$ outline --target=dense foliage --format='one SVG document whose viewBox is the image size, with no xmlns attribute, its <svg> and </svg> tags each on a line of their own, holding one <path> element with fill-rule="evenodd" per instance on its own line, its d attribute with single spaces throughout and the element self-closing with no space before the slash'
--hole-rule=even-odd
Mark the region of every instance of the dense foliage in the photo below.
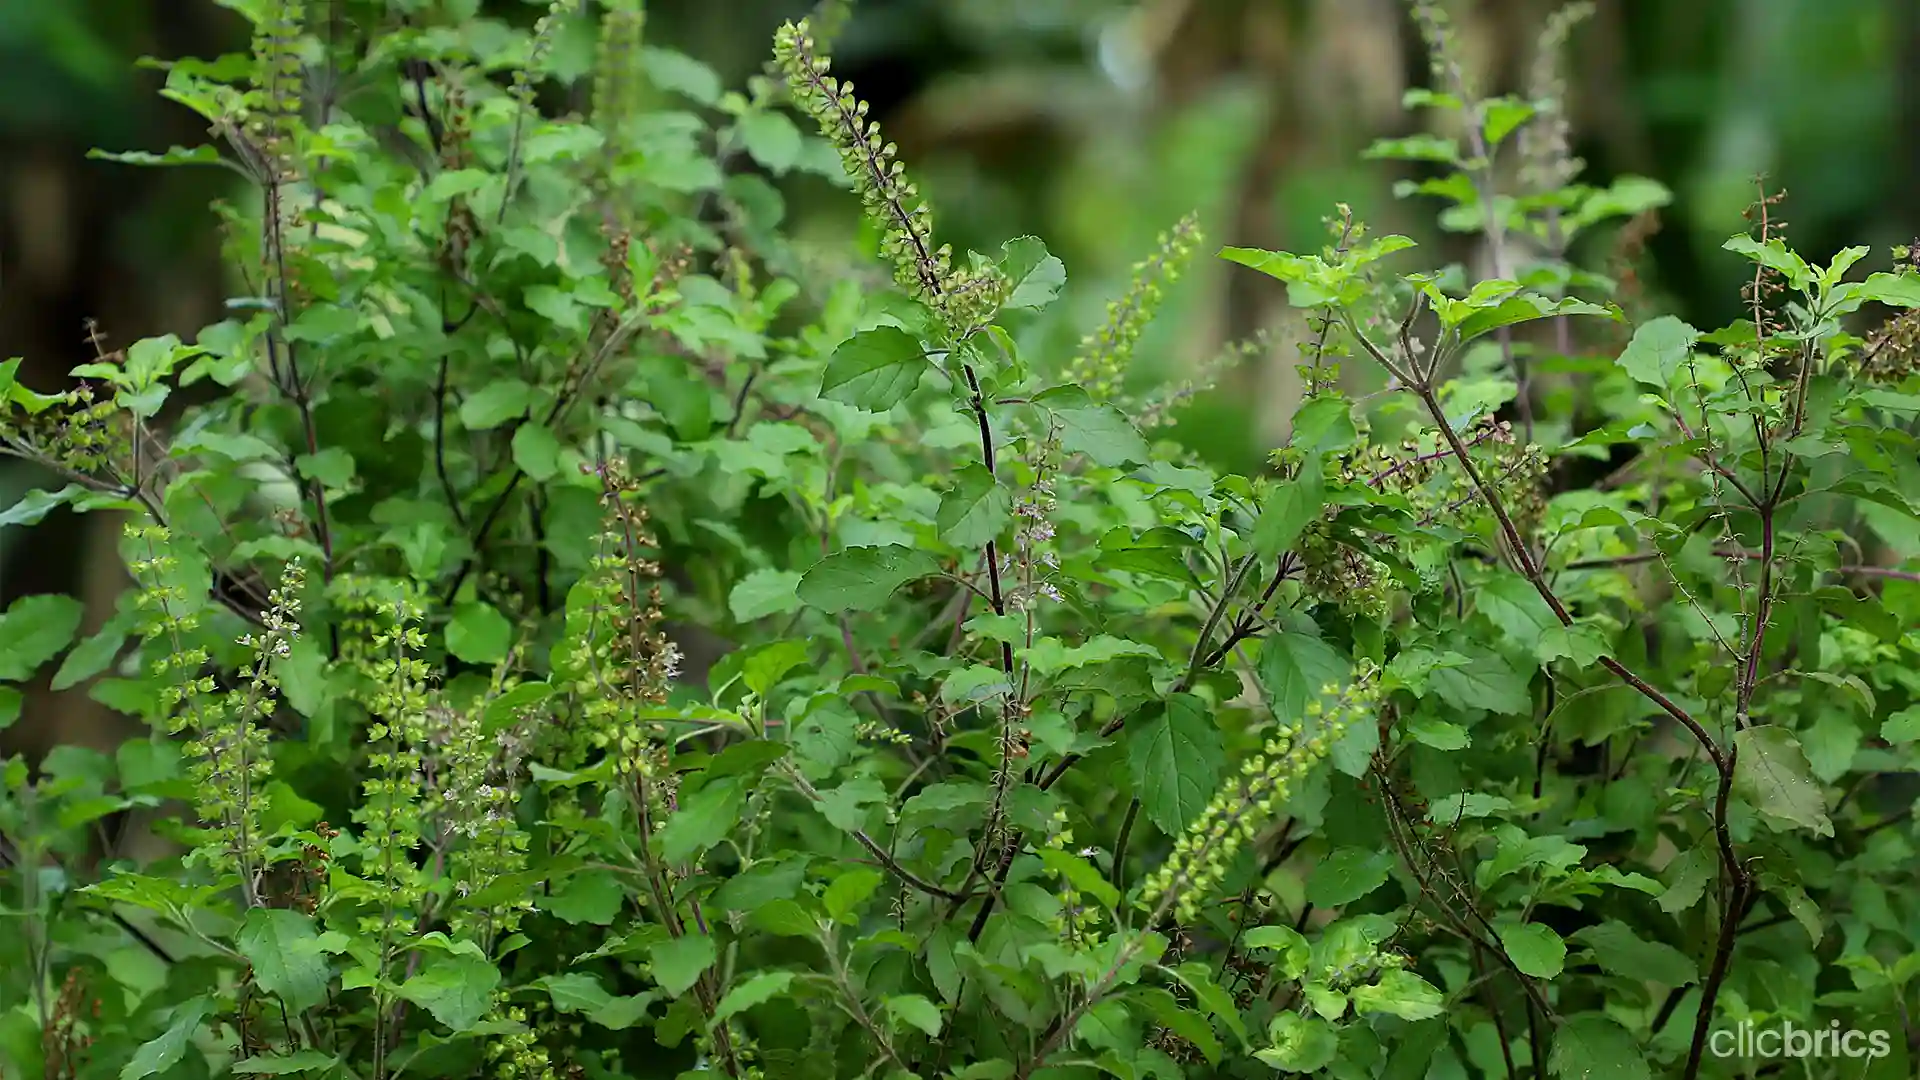
<svg viewBox="0 0 1920 1080">
<path fill-rule="evenodd" d="M 123 557 L 137 585 L 108 626 L 83 638 L 73 600 L 35 595 L 0 615 L 0 680 L 77 685 L 155 729 L 110 757 L 72 748 L 4 765 L 0 1057 L 7 1076 L 942 1076 L 1741 1077 L 1784 1059 L 1793 1076 L 1911 1077 L 1920 911 L 1909 788 L 1920 731 L 1920 575 L 1874 561 L 1875 513 L 1920 511 L 1913 416 L 1920 411 L 1920 270 L 1850 274 L 1865 248 L 1812 264 L 1788 245 L 1766 192 L 1725 257 L 1750 260 L 1749 318 L 1714 332 L 1623 311 L 1631 290 L 1566 260 L 1574 241 L 1666 199 L 1649 181 L 1580 185 L 1559 100 L 1476 97 L 1436 5 L 1412 6 L 1433 58 L 1435 133 L 1379 143 L 1372 156 L 1418 163 L 1404 193 L 1443 199 L 1443 225 L 1480 236 L 1488 267 L 1416 271 L 1412 240 L 1374 235 L 1343 205 L 1318 253 L 1221 252 L 1280 281 L 1305 320 L 1302 403 L 1265 476 L 1223 475 L 1153 437 L 1192 387 L 1140 388 L 1127 367 L 1142 327 L 1203 238 L 1181 219 L 1075 352 L 1054 349 L 1066 269 L 1032 236 L 985 255 L 939 247 L 932 211 L 827 55 L 842 4 L 779 32 L 768 73 L 735 93 L 690 57 L 645 44 L 638 2 L 559 3 L 527 30 L 477 16 L 474 0 L 356 0 L 309 26 L 295 0 L 253 0 L 251 54 L 169 65 L 166 95 L 205 116 L 219 144 L 121 160 L 235 169 L 254 198 L 221 211 L 243 297 L 199 336 L 101 348 L 72 393 L 37 394 L 0 364 L 0 443 L 68 477 L 0 514 L 20 525 L 62 506 L 129 512 Z M 851 187 L 866 208 L 872 252 L 817 252 L 789 242 L 773 177 Z M 174 857 L 138 865 L 99 850 L 114 821 L 175 799 L 193 806 Z M 739 642 L 703 672 L 687 669 L 692 629 Z M 565 77 L 555 46 L 593 31 L 596 59 Z M 208 379 L 225 390 L 175 418 L 169 394 Z M 1578 9 L 1546 28 L 1549 53 L 1564 46 Z M 18 714 L 20 691 L 0 685 L 0 725 Z"/>
</svg>

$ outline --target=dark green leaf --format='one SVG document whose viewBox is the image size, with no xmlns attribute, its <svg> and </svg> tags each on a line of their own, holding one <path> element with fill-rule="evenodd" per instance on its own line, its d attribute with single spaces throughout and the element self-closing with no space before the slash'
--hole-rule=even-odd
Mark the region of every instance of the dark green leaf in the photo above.
<svg viewBox="0 0 1920 1080">
<path fill-rule="evenodd" d="M 320 938 L 311 916 L 290 909 L 254 908 L 249 910 L 234 944 L 252 966 L 254 979 L 261 990 L 278 996 L 289 1010 L 297 1013 L 324 1003 L 330 978 L 327 959 L 320 949 Z"/>
<path fill-rule="evenodd" d="M 1175 694 L 1163 704 L 1149 706 L 1150 715 L 1128 725 L 1128 755 L 1135 792 L 1148 819 L 1167 834 L 1176 834 L 1197 817 L 1219 785 L 1224 759 L 1223 739 L 1203 700 L 1191 694 Z"/>
<path fill-rule="evenodd" d="M 1387 882 L 1393 863 L 1393 857 L 1385 851 L 1349 847 L 1338 849 L 1328 854 L 1313 870 L 1308 878 L 1306 896 L 1317 907 L 1337 907 L 1361 899 Z"/>
<path fill-rule="evenodd" d="M 853 610 L 870 610 L 880 607 L 902 584 L 939 572 L 939 564 L 930 553 L 896 544 L 881 547 L 849 548 L 824 558 L 805 573 L 797 586 L 797 595 L 803 603 L 830 614 Z"/>
<path fill-rule="evenodd" d="M 1652 1072 L 1633 1034 L 1611 1018 L 1597 1013 L 1587 1013 L 1572 1017 L 1556 1031 L 1547 1067 L 1556 1080 L 1651 1080 Z"/>
</svg>

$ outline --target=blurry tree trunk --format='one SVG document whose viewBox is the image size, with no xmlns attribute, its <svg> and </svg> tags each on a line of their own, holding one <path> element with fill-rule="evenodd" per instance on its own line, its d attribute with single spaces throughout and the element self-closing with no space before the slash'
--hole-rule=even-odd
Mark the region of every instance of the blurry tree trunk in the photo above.
<svg viewBox="0 0 1920 1080">
<path fill-rule="evenodd" d="M 90 148 L 158 150 L 205 141 L 205 126 L 186 110 L 157 98 L 157 72 L 73 86 L 80 79 L 55 67 L 52 50 L 15 40 L 4 59 L 37 68 L 38 93 L 66 104 L 46 107 L 46 122 L 0 122 L 0 335 L 8 355 L 22 357 L 21 379 L 42 392 L 65 388 L 69 368 L 94 357 L 86 325 L 93 319 L 112 348 L 142 337 L 173 333 L 189 338 L 220 312 L 219 242 L 207 204 L 217 190 L 214 170 L 144 169 L 86 158 Z M 127 581 L 115 553 L 120 521 L 117 515 L 56 512 L 34 528 L 10 530 L 0 551 L 0 604 L 41 592 L 80 596 L 87 608 L 80 633 L 89 635 L 110 617 Z M 117 0 L 81 17 L 123 73 L 141 56 L 210 55 L 233 43 L 234 18 L 210 2 Z M 109 752 L 138 728 L 137 722 L 91 701 L 85 684 L 57 693 L 47 690 L 45 673 L 30 691 L 22 719 L 0 736 L 0 757 L 22 751 L 35 761 L 55 744 L 78 744 Z"/>
</svg>

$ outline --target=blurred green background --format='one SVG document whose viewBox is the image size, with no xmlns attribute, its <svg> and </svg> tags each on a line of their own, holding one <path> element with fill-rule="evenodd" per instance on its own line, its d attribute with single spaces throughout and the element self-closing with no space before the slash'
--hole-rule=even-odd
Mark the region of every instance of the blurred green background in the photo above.
<svg viewBox="0 0 1920 1080">
<path fill-rule="evenodd" d="M 1471 254 L 1458 237 L 1433 236 L 1433 208 L 1394 199 L 1395 166 L 1359 160 L 1373 138 L 1417 130 L 1399 100 L 1428 70 L 1401 0 L 861 0 L 836 47 L 838 71 L 852 80 L 917 172 L 944 240 L 988 251 L 1013 234 L 1036 233 L 1066 262 L 1088 328 L 1160 232 L 1188 210 L 1200 211 L 1209 245 L 1318 248 L 1334 201 L 1344 200 L 1377 229 L 1411 233 L 1457 259 Z M 1635 264 L 1643 303 L 1712 327 L 1737 315 L 1742 264 L 1718 250 L 1754 197 L 1756 173 L 1788 191 L 1789 236 L 1815 259 L 1853 242 L 1885 249 L 1920 232 L 1920 0 L 1603 0 L 1566 51 L 1568 100 L 1590 183 L 1630 173 L 1656 178 L 1675 193 Z M 111 343 L 196 328 L 220 317 L 222 282 L 209 199 L 220 193 L 218 171 L 144 170 L 86 159 L 89 147 L 158 150 L 203 138 L 191 116 L 156 96 L 157 73 L 134 66 L 140 56 L 210 55 L 245 46 L 243 20 L 216 0 L 0 0 L 0 356 L 26 357 L 25 376 L 49 390 L 90 353 L 85 321 L 95 318 Z M 1242 365 L 1184 418 L 1175 433 L 1228 468 L 1253 469 L 1288 415 L 1296 354 L 1272 283 L 1202 256 L 1136 354 L 1148 371 L 1177 371 L 1262 328 L 1276 329 L 1272 352 Z M 660 0 L 649 7 L 649 39 L 704 60 L 734 85 L 760 69 L 779 21 L 806 13 L 808 0 Z M 1541 28 L 1558 0 L 1457 0 L 1451 5 L 1476 85 L 1492 93 L 1527 90 Z M 61 512 L 33 529 L 0 529 L 0 604 L 24 593 L 95 588 L 86 569 L 111 553 L 78 519 Z M 804 181 L 790 192 L 789 228 L 810 238 L 843 239 L 856 228 L 852 199 Z M 0 461 L 0 507 L 39 479 Z M 488 0 L 489 9 L 530 22 L 546 5 Z"/>
</svg>

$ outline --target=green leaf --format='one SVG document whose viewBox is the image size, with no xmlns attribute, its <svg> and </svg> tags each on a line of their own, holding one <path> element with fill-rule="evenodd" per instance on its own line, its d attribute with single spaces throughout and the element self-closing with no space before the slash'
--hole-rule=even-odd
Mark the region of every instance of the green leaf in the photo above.
<svg viewBox="0 0 1920 1080">
<path fill-rule="evenodd" d="M 1135 792 L 1148 819 L 1164 832 L 1174 836 L 1195 819 L 1212 797 L 1220 780 L 1225 755 L 1223 739 L 1202 698 L 1185 693 L 1170 696 L 1165 702 L 1149 706 L 1152 714 L 1144 723 L 1128 724 L 1128 758 Z"/>
<path fill-rule="evenodd" d="M 748 689 L 763 697 L 791 670 L 806 663 L 809 655 L 809 645 L 805 641 L 793 639 L 779 639 L 751 648 L 739 657 L 741 679 Z"/>
<path fill-rule="evenodd" d="M 612 1030 L 624 1030 L 634 1026 L 646 1017 L 648 1008 L 657 996 L 651 991 L 631 996 L 616 996 L 608 993 L 595 976 L 583 973 L 569 973 L 544 977 L 533 985 L 547 990 L 555 1010 L 583 1014 L 592 1024 Z"/>
<path fill-rule="evenodd" d="M 570 924 L 611 925 L 625 902 L 625 894 L 618 879 L 611 870 L 576 873 L 541 901 L 541 907 L 558 918 Z"/>
<path fill-rule="evenodd" d="M 1515 130 L 1534 116 L 1537 112 L 1533 104 L 1513 97 L 1502 97 L 1484 102 L 1482 106 L 1483 133 L 1485 141 L 1490 148 L 1497 147 Z"/>
<path fill-rule="evenodd" d="M 1483 710 L 1503 715 L 1525 714 L 1533 708 L 1528 679 L 1513 670 L 1506 661 L 1491 653 L 1479 653 L 1468 658 L 1466 664 L 1438 667 L 1428 676 L 1428 684 L 1433 693 L 1447 703 L 1461 709 Z"/>
<path fill-rule="evenodd" d="M 1309 703 L 1322 699 L 1326 685 L 1344 686 L 1352 674 L 1352 663 L 1319 637 L 1289 629 L 1282 629 L 1268 636 L 1262 646 L 1258 672 L 1277 719 L 1284 723 L 1293 724 L 1305 718 Z"/>
<path fill-rule="evenodd" d="M 49 513 L 58 507 L 71 504 L 86 493 L 86 489 L 77 484 L 70 484 L 56 491 L 35 488 L 29 491 L 17 502 L 0 513 L 0 528 L 12 525 L 31 525 L 39 523 Z"/>
<path fill-rule="evenodd" d="M 1817 836 L 1833 836 L 1833 827 L 1827 813 L 1824 793 L 1812 776 L 1810 765 L 1799 742 L 1791 731 L 1776 725 L 1761 725 L 1736 731 L 1733 744 L 1737 755 L 1733 785 L 1735 792 L 1762 812 L 1769 819 L 1812 830 Z"/>
<path fill-rule="evenodd" d="M 295 458 L 296 471 L 302 476 L 315 480 L 328 488 L 344 488 L 350 483 L 355 473 L 355 462 L 351 453 L 342 447 L 335 446 L 325 448 L 314 454 L 302 454 Z"/>
<path fill-rule="evenodd" d="M 56 656 L 73 640 L 84 611 L 78 601 L 66 595 L 47 593 L 20 597 L 0 617 L 0 681 L 26 681 L 44 663 Z"/>
<path fill-rule="evenodd" d="M 1858 295 L 1890 306 L 1907 308 L 1920 307 L 1920 274 L 1906 271 L 1898 273 L 1877 272 L 1868 276 L 1860 285 Z"/>
<path fill-rule="evenodd" d="M 1520 971 L 1535 978 L 1554 979 L 1563 971 L 1567 949 L 1565 943 L 1555 931 L 1541 923 L 1508 923 L 1499 928 L 1500 941 L 1509 957 Z"/>
<path fill-rule="evenodd" d="M 491 381 L 479 390 L 466 397 L 459 408 L 459 416 L 463 425 L 470 430 L 484 430 L 493 428 L 525 414 L 532 400 L 532 388 L 516 377 Z"/>
<path fill-rule="evenodd" d="M 929 363 L 919 339 L 895 326 L 882 326 L 855 334 L 836 347 L 824 371 L 820 393 L 822 397 L 874 412 L 884 412 L 901 402 L 916 388 Z"/>
<path fill-rule="evenodd" d="M 719 104 L 723 87 L 721 80 L 711 67 L 678 51 L 652 46 L 645 46 L 636 67 L 656 88 L 680 94 L 706 107 Z"/>
<path fill-rule="evenodd" d="M 1053 415 L 1061 428 L 1061 447 L 1069 453 L 1084 454 L 1097 465 L 1104 467 L 1120 467 L 1131 464 L 1146 464 L 1151 456 L 1147 444 L 1128 418 L 1111 404 L 1055 409 Z"/>
<path fill-rule="evenodd" d="M 763 971 L 730 989 L 716 1007 L 712 1021 L 717 1024 L 732 1016 L 770 1000 L 786 991 L 795 977 L 794 972 L 782 971 Z"/>
<path fill-rule="evenodd" d="M 556 434 L 543 423 L 526 423 L 516 428 L 511 443 L 512 456 L 516 465 L 534 481 L 545 482 L 559 473 L 563 448 Z"/>
<path fill-rule="evenodd" d="M 272 908 L 250 908 L 235 941 L 236 948 L 250 962 L 257 987 L 280 998 L 290 1011 L 298 1013 L 324 1003 L 330 978 L 328 961 L 320 949 L 320 937 L 311 916 L 296 910 Z"/>
<path fill-rule="evenodd" d="M 1385 851 L 1346 846 L 1331 852 L 1310 872 L 1306 887 L 1307 899 L 1318 907 L 1327 908 L 1349 904 L 1366 896 L 1387 882 L 1393 863 L 1393 857 Z"/>
<path fill-rule="evenodd" d="M 97 633 L 81 641 L 68 652 L 49 685 L 52 690 L 61 691 L 85 681 L 105 670 L 119 655 L 123 645 L 134 629 L 134 619 L 129 611 L 115 614 Z"/>
<path fill-rule="evenodd" d="M 1763 243 L 1744 233 L 1733 236 L 1723 245 L 1723 249 L 1741 254 L 1758 263 L 1782 274 L 1794 288 L 1805 288 L 1813 279 L 1812 270 L 1806 262 L 1776 237 Z"/>
<path fill-rule="evenodd" d="M 1385 1013 L 1410 1021 L 1424 1020 L 1442 1014 L 1445 1000 L 1441 992 L 1419 976 L 1409 971 L 1396 969 L 1388 971 L 1373 985 L 1356 987 L 1351 992 L 1354 1008 L 1359 1013 Z"/>
<path fill-rule="evenodd" d="M 212 1001 L 202 997 L 193 999 L 177 1009 L 174 1020 L 162 1034 L 138 1047 L 119 1074 L 120 1080 L 138 1080 L 167 1071 L 182 1060 L 193 1035 L 204 1018 L 213 1011 Z"/>
<path fill-rule="evenodd" d="M 799 159 L 804 144 L 800 131 L 786 115 L 775 111 L 763 110 L 750 113 L 738 120 L 737 130 L 743 146 L 754 159 L 776 174 L 785 174 Z"/>
<path fill-rule="evenodd" d="M 884 879 L 880 872 L 870 867 L 855 866 L 840 873 L 822 894 L 822 906 L 830 918 L 843 922 L 857 923 L 856 911 L 881 885 Z"/>
<path fill-rule="evenodd" d="M 802 603 L 797 594 L 797 588 L 803 576 L 798 572 L 786 570 L 760 569 L 749 574 L 737 583 L 729 594 L 729 608 L 737 622 L 747 622 L 774 615 L 785 614 L 800 610 Z"/>
<path fill-rule="evenodd" d="M 1267 1036 L 1270 1046 L 1255 1051 L 1254 1057 L 1278 1071 L 1298 1073 L 1313 1073 L 1332 1063 L 1338 1050 L 1338 1038 L 1333 1027 L 1324 1020 L 1305 1016 L 1293 1011 L 1284 1011 L 1274 1017 L 1268 1026 Z"/>
<path fill-rule="evenodd" d="M 1031 648 L 1016 648 L 1015 655 L 1029 663 L 1035 674 L 1050 675 L 1075 668 L 1097 665 L 1128 656 L 1160 658 L 1159 650 L 1142 643 L 1099 633 L 1077 646 L 1064 646 L 1058 638 L 1048 637 L 1039 638 Z"/>
<path fill-rule="evenodd" d="M 679 938 L 670 938 L 655 944 L 651 951 L 651 969 L 654 980 L 671 996 L 677 998 L 693 985 L 705 971 L 715 963 L 717 956 L 714 940 L 706 934 L 689 933 Z"/>
<path fill-rule="evenodd" d="M 1470 341 L 1503 327 L 1546 318 L 1579 315 L 1601 316 L 1619 321 L 1622 317 L 1618 310 L 1610 305 L 1600 305 L 1571 298 L 1554 300 L 1530 294 L 1508 297 L 1497 304 L 1473 311 L 1462 319 L 1457 328 L 1461 342 Z"/>
<path fill-rule="evenodd" d="M 1657 899 L 1658 906 L 1667 914 L 1676 914 L 1690 908 L 1700 900 L 1708 883 L 1714 878 L 1716 861 L 1710 845 L 1692 846 L 1675 857 L 1665 871 L 1668 887 Z"/>
<path fill-rule="evenodd" d="M 921 1031 L 931 1038 L 939 1035 L 942 1025 L 942 1019 L 938 1006 L 923 996 L 915 994 L 889 996 L 886 1000 L 885 1009 L 889 1015 Z"/>
<path fill-rule="evenodd" d="M 496 664 L 507 656 L 513 636 L 512 624 L 497 609 L 483 602 L 467 602 L 456 608 L 446 630 L 446 646 L 449 653 L 463 661 L 479 664 Z"/>
<path fill-rule="evenodd" d="M 797 596 L 805 604 L 830 614 L 854 610 L 872 610 L 881 606 L 902 584 L 939 572 L 939 562 L 926 551 L 893 544 L 882 547 L 849 548 L 823 558 L 803 575 L 797 587 Z"/>
<path fill-rule="evenodd" d="M 1913 741 L 1920 738 L 1920 705 L 1913 705 L 1888 716 L 1881 726 L 1881 737 L 1889 743 L 1900 743 Z"/>
<path fill-rule="evenodd" d="M 1805 671 L 1800 673 L 1805 677 L 1845 691 L 1860 702 L 1866 714 L 1870 716 L 1877 711 L 1877 700 L 1870 687 L 1858 675 L 1844 674 L 1836 674 L 1825 671 Z"/>
<path fill-rule="evenodd" d="M 1552 1075 L 1560 1080 L 1652 1080 L 1650 1068 L 1634 1036 L 1616 1021 L 1597 1013 L 1587 1013 L 1571 1017 L 1555 1034 L 1551 1053 L 1547 1064 Z"/>
<path fill-rule="evenodd" d="M 528 287 L 524 294 L 524 307 L 554 326 L 577 333 L 583 329 L 583 313 L 581 305 L 574 295 L 550 285 L 539 284 Z"/>
<path fill-rule="evenodd" d="M 1632 927 L 1617 920 L 1608 920 L 1600 924 L 1581 928 L 1572 935 L 1572 939 L 1590 950 L 1596 963 L 1607 973 L 1640 982 L 1650 981 L 1673 987 L 1689 985 L 1698 978 L 1698 968 L 1694 961 L 1679 950 L 1663 943 L 1647 941 L 1638 936 Z"/>
<path fill-rule="evenodd" d="M 935 522 L 941 538 L 957 547 L 969 549 L 982 547 L 999 536 L 1011 519 L 1011 494 L 980 463 L 970 463 L 955 472 L 953 487 L 942 498 Z"/>
<path fill-rule="evenodd" d="M 1087 859 L 1068 851 L 1052 848 L 1042 848 L 1039 853 L 1042 864 L 1051 872 L 1063 878 L 1073 890 L 1087 895 L 1107 908 L 1117 907 L 1121 897 L 1117 889 L 1103 877 Z"/>
<path fill-rule="evenodd" d="M 1248 1038 L 1248 1033 L 1234 998 L 1216 982 L 1206 965 L 1196 961 L 1189 961 L 1167 969 L 1191 991 L 1193 999 L 1211 1015 L 1226 1025 L 1230 1032 L 1244 1044 Z"/>
<path fill-rule="evenodd" d="M 217 147 L 210 144 L 203 144 L 192 147 L 170 146 L 165 152 L 131 151 L 112 152 L 99 149 L 90 149 L 86 155 L 89 160 L 101 160 L 136 166 L 159 167 L 194 165 L 220 165 L 224 163 Z"/>
<path fill-rule="evenodd" d="M 1311 946 L 1301 934 L 1290 927 L 1281 925 L 1268 925 L 1254 928 L 1246 932 L 1242 940 L 1247 948 L 1273 949 L 1281 955 L 1276 968 L 1284 979 L 1297 981 L 1305 972 L 1311 957 Z"/>
<path fill-rule="evenodd" d="M 660 833 L 662 855 L 672 863 L 688 863 L 718 844 L 739 824 L 739 815 L 745 803 L 745 788 L 739 781 L 731 778 L 722 781 L 710 782 L 693 794 L 681 797 L 679 808 L 670 816 Z"/>
<path fill-rule="evenodd" d="M 1330 394 L 1310 399 L 1296 411 L 1291 420 L 1288 446 L 1312 458 L 1349 449 L 1359 439 L 1359 430 L 1352 417 L 1354 403 L 1342 396 Z M 1312 464 L 1317 479 L 1319 472 L 1319 463 L 1316 459 Z"/>
<path fill-rule="evenodd" d="M 1527 579 L 1515 573 L 1503 573 L 1472 591 L 1475 608 L 1484 614 L 1514 643 L 1530 648 L 1549 630 L 1562 628 L 1560 622 L 1542 596 Z"/>
<path fill-rule="evenodd" d="M 1000 269 L 1011 286 L 1009 297 L 1002 306 L 1008 309 L 1043 308 L 1057 297 L 1066 280 L 1066 272 L 1062 262 L 1048 252 L 1043 242 L 1033 236 L 1024 236 L 1008 241 L 1003 245 Z"/>
<path fill-rule="evenodd" d="M 3 731 L 17 721 L 22 712 L 24 697 L 20 691 L 12 687 L 0 686 L 0 731 Z"/>
<path fill-rule="evenodd" d="M 328 1069 L 343 1066 L 342 1059 L 335 1055 L 312 1049 L 305 1049 L 282 1055 L 269 1055 L 249 1057 L 235 1062 L 230 1069 L 235 1075 L 282 1075 Z"/>
<path fill-rule="evenodd" d="M 1569 659 L 1577 667 L 1590 667 L 1611 651 L 1608 641 L 1599 627 L 1590 623 L 1577 622 L 1570 626 L 1559 625 L 1556 619 L 1556 624 L 1543 630 L 1534 645 L 1534 655 L 1544 664 L 1559 659 Z"/>
<path fill-rule="evenodd" d="M 401 997 L 427 1010 L 434 1019 L 456 1033 L 474 1028 L 491 1009 L 493 992 L 500 980 L 500 973 L 491 960 L 482 955 L 460 952 L 438 955 L 428 960 L 422 970 L 399 987 L 398 992 Z"/>
<path fill-rule="evenodd" d="M 1663 316 L 1640 325 L 1616 363 L 1638 382 L 1665 393 L 1700 336 L 1699 331 L 1674 316 Z"/>
<path fill-rule="evenodd" d="M 1319 517 L 1324 504 L 1325 494 L 1318 458 L 1311 458 L 1299 476 L 1270 487 L 1254 529 L 1252 543 L 1254 550 L 1263 560 L 1272 559 L 1293 546 L 1305 528 Z"/>
</svg>

